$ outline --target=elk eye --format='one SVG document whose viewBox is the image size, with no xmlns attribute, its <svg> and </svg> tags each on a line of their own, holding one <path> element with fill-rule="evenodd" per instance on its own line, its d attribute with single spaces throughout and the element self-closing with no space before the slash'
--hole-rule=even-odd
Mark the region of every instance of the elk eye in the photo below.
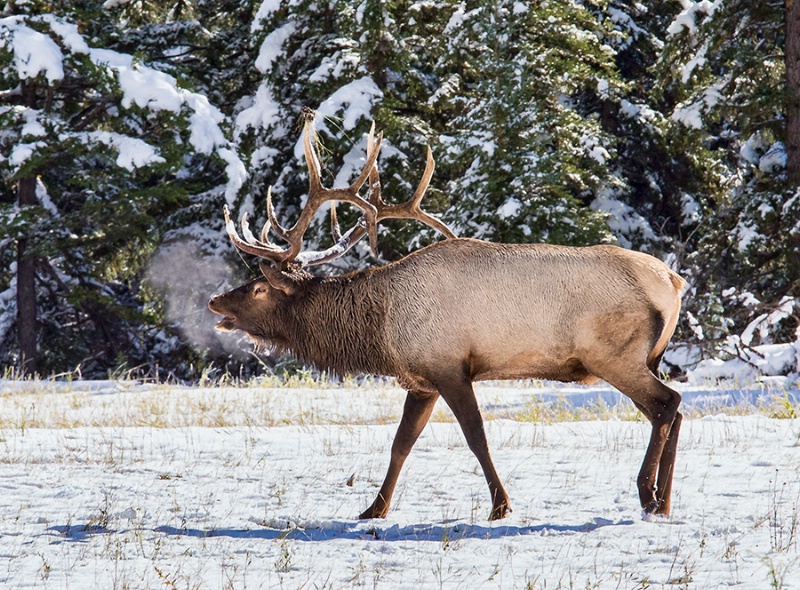
<svg viewBox="0 0 800 590">
<path fill-rule="evenodd" d="M 267 292 L 267 288 L 262 286 L 256 286 L 253 291 L 254 295 L 258 295 L 263 294 Z"/>
</svg>

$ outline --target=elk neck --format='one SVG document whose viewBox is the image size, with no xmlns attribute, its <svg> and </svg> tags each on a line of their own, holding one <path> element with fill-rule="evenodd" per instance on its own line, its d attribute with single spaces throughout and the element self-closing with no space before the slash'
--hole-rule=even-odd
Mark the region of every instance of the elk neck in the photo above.
<svg viewBox="0 0 800 590">
<path fill-rule="evenodd" d="M 367 270 L 343 276 L 310 280 L 294 300 L 282 310 L 285 347 L 301 359 L 321 369 L 340 374 L 370 373 L 375 374 L 394 374 L 394 367 L 386 346 L 385 323 L 388 302 L 386 283 L 371 271 Z"/>
</svg>

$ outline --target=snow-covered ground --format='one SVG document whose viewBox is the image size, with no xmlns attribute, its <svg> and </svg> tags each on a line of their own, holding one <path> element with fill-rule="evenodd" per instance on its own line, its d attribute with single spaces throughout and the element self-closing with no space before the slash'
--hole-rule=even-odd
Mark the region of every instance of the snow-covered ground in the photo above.
<svg viewBox="0 0 800 590">
<path fill-rule="evenodd" d="M 490 503 L 481 471 L 444 407 L 438 410 L 406 463 L 388 520 L 360 522 L 354 517 L 372 501 L 384 474 L 404 393 L 381 384 L 339 387 L 190 388 L 116 382 L 0 382 L 0 588 L 132 589 L 147 588 L 510 588 L 800 588 L 800 556 L 797 539 L 800 516 L 800 424 L 795 418 L 772 418 L 766 414 L 790 416 L 798 391 L 774 394 L 763 390 L 697 387 L 683 391 L 688 418 L 682 427 L 671 517 L 642 518 L 634 483 L 650 430 L 610 389 L 510 384 L 479 387 L 493 457 L 510 495 L 514 512 L 502 522 L 487 522 Z M 574 406 L 588 407 L 604 420 L 567 421 Z M 755 412 L 753 402 L 769 411 Z"/>
</svg>

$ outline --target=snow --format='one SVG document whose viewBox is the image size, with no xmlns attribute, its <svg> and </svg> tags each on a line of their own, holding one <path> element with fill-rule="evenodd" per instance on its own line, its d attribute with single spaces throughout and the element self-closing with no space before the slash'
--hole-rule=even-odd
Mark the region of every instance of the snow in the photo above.
<svg viewBox="0 0 800 590">
<path fill-rule="evenodd" d="M 740 149 L 740 155 L 743 159 L 751 164 L 758 164 L 762 153 L 764 152 L 767 146 L 760 132 L 756 132 L 749 137 L 747 139 L 742 145 Z"/>
<path fill-rule="evenodd" d="M 317 110 L 321 119 L 327 117 L 342 117 L 342 128 L 346 131 L 352 130 L 361 118 L 370 118 L 373 103 L 382 97 L 383 93 L 369 76 L 365 76 L 349 83 L 336 90 L 328 99 L 321 103 Z"/>
<path fill-rule="evenodd" d="M 622 99 L 620 103 L 620 112 L 633 119 L 640 119 L 646 121 L 651 121 L 657 118 L 656 112 L 644 104 L 635 104 L 626 99 Z"/>
<path fill-rule="evenodd" d="M 8 158 L 9 165 L 13 167 L 18 167 L 25 163 L 35 152 L 38 149 L 44 148 L 48 145 L 42 141 L 35 141 L 37 142 L 25 143 L 19 143 L 14 146 Z"/>
<path fill-rule="evenodd" d="M 13 38 L 12 43 L 14 55 L 15 66 L 20 79 L 34 78 L 43 73 L 50 84 L 64 78 L 63 61 L 63 56 L 59 47 L 51 38 L 23 24 L 19 17 L 8 17 L 0 20 L 0 30 L 5 29 L 11 32 Z M 0 43 L 5 46 L 8 42 L 0 34 Z"/>
<path fill-rule="evenodd" d="M 258 89 L 253 103 L 238 114 L 235 122 L 237 136 L 250 128 L 258 130 L 268 128 L 280 124 L 282 120 L 280 110 L 280 106 L 274 98 L 270 89 L 267 84 L 261 84 Z"/>
<path fill-rule="evenodd" d="M 136 61 L 133 56 L 108 49 L 90 48 L 80 33 L 76 25 L 47 14 L 31 20 L 47 23 L 69 52 L 87 54 L 97 66 L 109 68 L 115 73 L 123 94 L 121 102 L 126 109 L 134 105 L 154 111 L 167 111 L 179 114 L 185 104 L 192 110 L 189 120 L 190 136 L 189 140 L 194 149 L 201 154 L 211 154 L 217 147 L 226 149 L 225 155 L 219 154 L 229 163 L 228 170 L 237 173 L 230 179 L 229 190 L 240 188 L 243 164 L 234 162 L 235 151 L 231 150 L 220 126 L 225 117 L 205 96 L 182 89 L 174 77 Z M 19 15 L 0 19 L 0 46 L 13 45 L 14 61 L 19 79 L 31 78 L 43 74 L 50 84 L 64 78 L 62 50 L 52 38 L 27 26 Z M 164 161 L 149 144 L 139 139 L 108 132 L 81 134 L 84 140 L 102 142 L 119 150 L 117 164 L 129 170 L 149 164 Z M 37 143 L 16 144 L 9 159 L 10 166 L 18 166 L 25 162 L 41 144 Z M 26 121 L 21 134 L 37 137 L 45 135 L 46 131 L 41 123 L 36 119 L 37 111 L 29 110 L 24 113 Z M 117 5 L 106 2 L 105 8 Z"/>
<path fill-rule="evenodd" d="M 746 345 L 750 345 L 756 329 L 758 329 L 761 341 L 765 342 L 769 334 L 769 328 L 790 317 L 798 302 L 793 297 L 784 296 L 781 300 L 776 309 L 769 313 L 765 313 L 760 315 L 750 323 L 741 335 L 741 341 Z"/>
<path fill-rule="evenodd" d="M 272 166 L 280 152 L 275 148 L 268 146 L 262 146 L 262 147 L 255 149 L 251 155 L 250 162 L 251 167 L 255 168 Z"/>
<path fill-rule="evenodd" d="M 615 198 L 609 190 L 599 190 L 596 199 L 590 203 L 590 209 L 608 214 L 607 224 L 621 245 L 628 248 L 632 246 L 630 239 L 634 235 L 639 235 L 641 239 L 649 241 L 655 239 L 655 233 L 645 218 L 640 215 L 629 205 Z"/>
<path fill-rule="evenodd" d="M 122 104 L 125 108 L 130 108 L 134 105 L 156 112 L 161 111 L 180 113 L 184 104 L 192 110 L 189 120 L 190 136 L 189 141 L 196 151 L 203 154 L 209 154 L 216 149 L 221 157 L 226 158 L 219 152 L 224 149 L 229 158 L 233 153 L 219 125 L 224 119 L 223 114 L 202 95 L 188 91 L 179 87 L 176 79 L 170 75 L 135 61 L 133 56 L 106 49 L 91 48 L 90 53 L 91 60 L 98 65 L 104 65 L 115 71 L 121 89 L 123 93 Z M 236 183 L 239 179 L 233 178 L 231 182 Z"/>
<path fill-rule="evenodd" d="M 750 220 L 740 220 L 735 230 L 736 236 L 738 239 L 737 247 L 740 252 L 744 252 L 750 246 L 752 242 L 760 236 Z"/>
<path fill-rule="evenodd" d="M 672 36 L 676 35 L 685 29 L 691 34 L 695 34 L 698 30 L 697 19 L 697 15 L 704 14 L 710 17 L 718 9 L 723 0 L 717 0 L 713 2 L 709 0 L 694 1 L 690 0 L 681 0 L 684 10 L 679 13 L 667 29 L 667 33 Z"/>
<path fill-rule="evenodd" d="M 316 83 L 325 82 L 332 78 L 336 79 L 340 78 L 346 69 L 356 70 L 361 62 L 361 58 L 359 54 L 348 48 L 344 50 L 337 52 L 332 56 L 325 56 L 320 64 L 317 68 L 308 78 L 308 83 Z M 344 40 L 339 40 L 343 44 L 347 42 Z"/>
<path fill-rule="evenodd" d="M 53 215 L 58 217 L 59 212 L 57 207 L 50 197 L 41 177 L 37 177 L 36 180 L 35 193 L 36 197 L 43 207 Z"/>
<path fill-rule="evenodd" d="M 234 205 L 235 198 L 239 190 L 246 180 L 248 176 L 247 170 L 238 155 L 234 150 L 226 148 L 219 148 L 217 151 L 218 155 L 226 162 L 226 174 L 228 178 L 225 191 L 226 201 L 230 207 Z"/>
<path fill-rule="evenodd" d="M 278 59 L 282 52 L 282 47 L 285 42 L 296 31 L 296 27 L 295 23 L 290 21 L 270 33 L 264 40 L 261 45 L 259 53 L 254 66 L 262 73 L 266 74 L 270 71 L 274 62 Z"/>
<path fill-rule="evenodd" d="M 708 49 L 708 43 L 702 45 L 700 49 L 696 53 L 683 67 L 681 76 L 683 84 L 686 84 L 689 80 L 695 68 L 699 66 L 702 67 L 706 62 L 706 56 Z"/>
<path fill-rule="evenodd" d="M 211 104 L 205 96 L 193 93 L 186 93 L 185 98 L 186 102 L 194 112 L 190 117 L 190 142 L 197 152 L 204 154 L 211 154 L 216 147 L 229 145 L 219 125 L 223 122 L 225 118 L 221 111 Z"/>
<path fill-rule="evenodd" d="M 113 50 L 93 48 L 90 52 L 91 60 L 99 65 L 103 64 L 116 71 L 120 86 L 123 93 L 122 104 L 126 109 L 134 105 L 156 111 L 164 110 L 172 112 L 179 112 L 183 103 L 181 93 L 178 88 L 176 79 L 170 75 L 134 62 L 133 56 L 117 52 Z"/>
<path fill-rule="evenodd" d="M 719 358 L 708 359 L 701 362 L 690 373 L 690 382 L 697 383 L 719 380 L 735 380 L 746 385 L 752 383 L 757 379 L 763 381 L 765 377 L 777 377 L 789 374 L 797 375 L 800 370 L 800 342 L 793 343 L 769 344 L 740 349 L 738 357 L 725 361 Z"/>
<path fill-rule="evenodd" d="M 73 23 L 66 22 L 53 15 L 48 14 L 41 17 L 44 21 L 49 23 L 52 31 L 61 38 L 62 42 L 71 53 L 80 54 L 88 54 L 90 50 L 87 44 L 80 33 L 77 26 Z"/>
<path fill-rule="evenodd" d="M 758 166 L 761 171 L 767 173 L 773 173 L 781 170 L 786 167 L 787 157 L 787 153 L 784 144 L 781 142 L 775 142 L 769 149 L 759 160 Z"/>
<path fill-rule="evenodd" d="M 445 36 L 451 35 L 462 29 L 463 22 L 465 21 L 465 8 L 464 3 L 460 3 L 451 16 L 443 32 Z"/>
<path fill-rule="evenodd" d="M 501 206 L 497 211 L 498 216 L 503 219 L 518 216 L 523 204 L 519 200 L 514 197 L 509 197 L 504 205 Z"/>
<path fill-rule="evenodd" d="M 114 8 L 130 3 L 133 0 L 106 0 L 103 4 L 103 8 L 107 9 Z"/>
<path fill-rule="evenodd" d="M 461 87 L 461 77 L 455 74 L 453 74 L 446 79 L 431 95 L 426 103 L 431 106 L 436 105 L 441 100 L 446 100 L 456 96 Z"/>
<path fill-rule="evenodd" d="M 702 119 L 702 114 L 703 104 L 701 100 L 700 101 L 686 105 L 681 105 L 674 110 L 672 117 L 672 119 L 682 123 L 688 127 L 695 129 L 701 129 L 703 124 Z"/>
<path fill-rule="evenodd" d="M 116 161 L 117 165 L 130 171 L 152 164 L 165 162 L 164 158 L 160 157 L 155 148 L 142 140 L 121 134 L 104 131 L 93 131 L 93 132 L 73 134 L 86 143 L 101 143 L 115 149 L 118 153 Z"/>
<path fill-rule="evenodd" d="M 702 219 L 702 208 L 695 198 L 691 195 L 686 193 L 682 193 L 680 198 L 681 202 L 681 209 L 682 219 L 684 223 L 699 223 Z"/>
<path fill-rule="evenodd" d="M 10 329 L 14 326 L 16 319 L 16 261 L 11 263 L 9 270 L 11 277 L 8 288 L 4 291 L 0 291 L 0 341 L 4 340 Z"/>
<path fill-rule="evenodd" d="M 22 111 L 25 122 L 20 133 L 21 137 L 31 136 L 32 137 L 42 137 L 47 135 L 46 129 L 44 127 L 38 119 L 38 117 L 41 111 L 23 107 L 19 107 Z"/>
<path fill-rule="evenodd" d="M 281 0 L 264 0 L 259 7 L 251 25 L 251 33 L 254 33 L 262 29 L 263 21 L 268 19 L 281 8 Z"/>
<path fill-rule="evenodd" d="M 611 158 L 611 157 L 608 151 L 598 143 L 599 139 L 596 137 L 589 134 L 584 134 L 579 139 L 579 143 L 586 155 L 596 161 L 601 165 L 605 165 L 607 160 Z"/>
<path fill-rule="evenodd" d="M 700 129 L 703 125 L 702 117 L 703 113 L 711 109 L 724 100 L 724 96 L 723 89 L 728 80 L 727 79 L 705 89 L 700 97 L 693 102 L 687 104 L 683 103 L 677 106 L 673 112 L 672 119 L 694 129 Z"/>
<path fill-rule="evenodd" d="M 763 590 L 778 576 L 782 588 L 794 588 L 800 569 L 796 525 L 800 516 L 800 421 L 755 415 L 707 415 L 682 422 L 670 518 L 643 518 L 634 485 L 650 432 L 643 421 L 614 419 L 556 423 L 512 418 L 514 408 L 524 410 L 540 398 L 615 393 L 609 389 L 484 385 L 477 390 L 495 463 L 510 495 L 514 512 L 502 521 L 488 522 L 489 498 L 480 468 L 446 409 L 440 407 L 418 441 L 402 472 L 388 519 L 360 522 L 354 517 L 372 501 L 384 474 L 404 394 L 398 389 L 374 384 L 336 388 L 314 387 L 188 388 L 113 382 L 0 382 L 0 482 L 0 554 L 4 559 L 0 582 L 3 588 L 230 588 L 367 587 L 400 589 L 439 588 L 667 588 Z M 707 388 L 683 389 L 686 409 L 713 399 L 734 399 L 750 390 Z"/>
</svg>

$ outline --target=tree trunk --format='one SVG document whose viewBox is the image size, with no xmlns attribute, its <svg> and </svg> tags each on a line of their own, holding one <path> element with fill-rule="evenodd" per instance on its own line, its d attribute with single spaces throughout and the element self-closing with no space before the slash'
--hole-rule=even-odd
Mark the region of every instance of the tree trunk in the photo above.
<svg viewBox="0 0 800 590">
<path fill-rule="evenodd" d="M 36 261 L 35 257 L 31 252 L 29 237 L 21 237 L 17 243 L 17 291 L 16 295 L 17 309 L 17 332 L 20 355 L 19 367 L 23 374 L 31 374 L 36 371 L 37 359 L 37 319 L 35 283 L 35 273 Z M 31 177 L 19 180 L 18 193 L 18 201 L 21 210 L 26 206 L 36 205 L 36 177 Z"/>
<path fill-rule="evenodd" d="M 790 182 L 796 186 L 800 185 L 800 0 L 786 0 L 785 24 L 786 28 L 785 61 L 787 93 L 786 104 L 786 138 L 787 160 L 787 175 Z"/>
<path fill-rule="evenodd" d="M 17 311 L 17 331 L 19 350 L 19 368 L 23 374 L 33 374 L 37 369 L 37 312 L 35 282 L 36 259 L 31 250 L 30 236 L 24 235 L 17 240 L 17 291 L 16 295 Z M 36 176 L 19 179 L 18 190 L 18 205 L 20 210 L 37 204 L 36 187 Z M 37 89 L 34 83 L 23 81 L 21 85 L 23 104 L 29 108 L 37 108 Z"/>
</svg>

